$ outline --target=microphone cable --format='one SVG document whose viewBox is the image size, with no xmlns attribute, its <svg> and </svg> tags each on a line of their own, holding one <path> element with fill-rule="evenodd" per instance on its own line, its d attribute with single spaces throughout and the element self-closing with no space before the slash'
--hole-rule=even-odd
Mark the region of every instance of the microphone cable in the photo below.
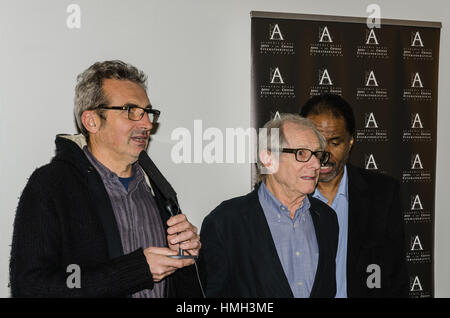
<svg viewBox="0 0 450 318">
<path fill-rule="evenodd" d="M 169 212 L 172 217 L 177 214 L 181 214 L 181 210 L 177 201 L 175 200 L 168 200 L 166 207 L 167 211 Z M 202 294 L 203 299 L 204 298 L 206 298 L 203 287 L 200 277 L 199 270 L 197 263 L 196 257 L 193 255 L 188 252 L 190 251 L 183 251 L 187 253 L 191 256 L 193 256 L 193 258 L 197 280 Z M 177 208 L 177 212 L 174 214 L 172 210 L 172 206 L 171 201 L 174 202 Z"/>
</svg>

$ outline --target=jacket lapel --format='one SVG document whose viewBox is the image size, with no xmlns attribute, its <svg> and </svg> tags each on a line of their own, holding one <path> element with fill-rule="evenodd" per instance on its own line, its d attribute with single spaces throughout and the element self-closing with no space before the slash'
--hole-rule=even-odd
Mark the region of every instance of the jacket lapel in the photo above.
<svg viewBox="0 0 450 318">
<path fill-rule="evenodd" d="M 96 211 L 104 230 L 110 258 L 114 258 L 123 255 L 123 248 L 118 228 L 110 200 L 100 176 L 93 166 L 89 166 L 87 169 L 87 177 L 88 191 L 91 197 L 91 202 L 92 202 L 94 211 Z"/>
<path fill-rule="evenodd" d="M 146 183 L 150 187 L 162 220 L 163 224 L 165 230 L 167 230 L 167 221 L 171 216 L 167 208 L 167 204 L 173 201 L 178 204 L 176 192 L 159 170 L 145 151 L 142 151 L 138 158 L 138 162 L 144 174 Z M 182 213 L 182 211 L 177 211 L 173 210 L 173 214 Z M 178 209 L 178 206 L 174 207 L 172 202 L 171 206 L 173 209 Z"/>
<path fill-rule="evenodd" d="M 353 276 L 348 274 L 353 271 L 353 264 L 352 260 L 357 259 L 363 242 L 366 235 L 366 225 L 368 218 L 368 213 L 369 209 L 367 205 L 368 199 L 368 195 L 367 190 L 368 186 L 355 167 L 347 164 L 348 178 L 349 204 L 348 217 L 348 233 L 347 256 L 347 277 L 351 277 Z"/>
<path fill-rule="evenodd" d="M 247 222 L 247 230 L 248 243 L 252 248 L 252 259 L 256 261 L 258 265 L 257 270 L 261 272 L 261 277 L 265 278 L 266 291 L 268 295 L 276 295 L 281 298 L 293 298 L 293 294 L 283 269 L 266 219 L 258 198 L 257 190 L 253 190 L 249 195 L 248 206 L 242 207 L 242 212 L 244 217 L 244 221 Z"/>
<path fill-rule="evenodd" d="M 308 196 L 311 204 L 310 208 L 310 212 L 313 222 L 317 241 L 318 245 L 319 256 L 317 268 L 316 273 L 310 295 L 310 298 L 316 297 L 320 284 L 320 277 L 322 277 L 322 273 L 324 269 L 324 255 L 329 252 L 326 247 L 321 230 L 320 219 L 320 214 L 312 197 L 313 196 Z"/>
</svg>

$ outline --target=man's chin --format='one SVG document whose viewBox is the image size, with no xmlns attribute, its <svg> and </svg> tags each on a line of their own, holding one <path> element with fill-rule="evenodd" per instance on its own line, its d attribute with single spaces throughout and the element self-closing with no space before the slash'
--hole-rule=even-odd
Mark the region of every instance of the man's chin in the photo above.
<svg viewBox="0 0 450 318">
<path fill-rule="evenodd" d="M 135 148 L 138 150 L 135 150 L 139 153 L 143 150 L 147 150 L 148 146 L 149 143 L 147 142 L 145 143 L 137 143 L 135 144 Z"/>
<path fill-rule="evenodd" d="M 130 152 L 130 155 L 135 161 L 138 160 L 139 156 L 142 151 L 147 151 L 147 147 L 139 146 L 140 147 L 135 147 L 135 148 L 131 154 Z"/>
<path fill-rule="evenodd" d="M 330 173 L 324 174 L 320 173 L 318 182 L 326 182 L 324 183 L 332 181 L 336 176 L 336 175 L 333 171 Z"/>
</svg>

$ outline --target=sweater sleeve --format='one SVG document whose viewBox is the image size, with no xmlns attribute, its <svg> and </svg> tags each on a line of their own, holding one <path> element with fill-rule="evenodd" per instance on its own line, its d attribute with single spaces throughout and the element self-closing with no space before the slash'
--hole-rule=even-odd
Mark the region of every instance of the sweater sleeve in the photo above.
<svg viewBox="0 0 450 318">
<path fill-rule="evenodd" d="M 212 219 L 211 216 L 207 216 L 204 220 L 202 225 L 200 234 L 202 238 L 202 248 L 200 251 L 200 265 L 204 272 L 203 275 L 203 280 L 205 284 L 205 293 L 207 297 L 222 297 L 228 294 L 227 287 L 228 283 L 231 278 L 229 274 L 229 267 L 227 259 L 224 253 L 225 249 L 221 233 Z"/>
<path fill-rule="evenodd" d="M 63 245 L 67 246 L 68 242 L 62 242 L 62 237 L 60 222 L 51 198 L 40 185 L 36 177 L 32 176 L 22 193 L 16 213 L 11 251 L 10 268 L 10 283 L 12 297 L 114 297 L 125 296 L 143 289 L 153 288 L 153 282 L 149 267 L 142 249 L 133 252 L 119 257 L 92 265 L 79 264 L 79 286 L 70 283 L 75 272 L 66 270 L 69 264 L 63 264 L 65 250 L 61 249 Z"/>
</svg>

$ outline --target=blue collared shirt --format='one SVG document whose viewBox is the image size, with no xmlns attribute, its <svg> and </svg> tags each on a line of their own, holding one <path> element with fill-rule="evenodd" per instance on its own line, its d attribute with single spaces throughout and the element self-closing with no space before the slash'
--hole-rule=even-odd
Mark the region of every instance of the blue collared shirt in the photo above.
<svg viewBox="0 0 450 318">
<path fill-rule="evenodd" d="M 347 169 L 345 165 L 343 175 L 337 193 L 330 207 L 336 212 L 339 226 L 339 231 L 338 248 L 336 258 L 336 277 L 337 289 L 336 298 L 347 298 L 347 252 L 348 230 L 348 182 Z M 329 202 L 320 192 L 317 187 L 312 197 L 319 199 L 325 203 Z"/>
<path fill-rule="evenodd" d="M 263 182 L 258 190 L 259 201 L 262 207 L 271 232 L 274 243 L 285 274 L 295 298 L 306 298 L 310 296 L 317 268 L 318 260 L 318 248 L 313 221 L 309 209 L 311 204 L 306 196 L 300 207 L 296 211 L 293 219 L 290 217 L 288 208 L 281 203 L 267 188 Z"/>
</svg>

